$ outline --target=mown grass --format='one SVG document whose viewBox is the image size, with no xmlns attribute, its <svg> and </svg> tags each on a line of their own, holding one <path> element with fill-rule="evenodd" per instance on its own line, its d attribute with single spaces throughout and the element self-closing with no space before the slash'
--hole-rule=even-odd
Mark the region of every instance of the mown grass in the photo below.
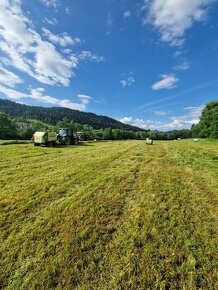
<svg viewBox="0 0 218 290">
<path fill-rule="evenodd" d="M 196 143 L 189 141 L 155 142 L 155 146 L 146 146 L 144 141 L 131 141 L 88 143 L 83 146 L 58 147 L 54 148 L 35 147 L 31 144 L 0 146 L 0 180 L 1 216 L 0 223 L 1 235 L 0 284 L 2 289 L 140 289 L 217 289 L 217 204 L 218 182 L 218 142 L 203 140 Z"/>
<path fill-rule="evenodd" d="M 28 140 L 0 140 L 0 146 L 3 145 L 18 144 L 25 144 L 32 143 L 32 141 Z"/>
</svg>

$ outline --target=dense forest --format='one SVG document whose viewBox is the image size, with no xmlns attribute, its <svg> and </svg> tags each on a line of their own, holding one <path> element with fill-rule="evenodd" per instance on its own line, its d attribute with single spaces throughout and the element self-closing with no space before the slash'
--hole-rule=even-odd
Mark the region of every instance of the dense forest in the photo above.
<svg viewBox="0 0 218 290">
<path fill-rule="evenodd" d="M 54 107 L 48 108 L 36 106 L 30 106 L 13 102 L 9 100 L 0 99 L 0 111 L 4 112 L 11 118 L 35 119 L 49 124 L 54 125 L 61 121 L 65 118 L 69 120 L 83 125 L 88 124 L 95 129 L 101 129 L 108 128 L 125 130 L 132 131 L 137 131 L 141 129 L 130 125 L 124 124 L 114 119 L 110 118 L 106 116 L 100 116 L 93 113 L 82 112 L 77 110 L 67 109 L 69 108 Z"/>
<path fill-rule="evenodd" d="M 4 104 L 9 104 L 8 109 L 5 111 L 3 105 L 0 109 L 0 135 L 0 139 L 30 139 L 35 131 L 39 131 L 50 130 L 58 132 L 59 128 L 68 127 L 74 132 L 78 131 L 83 132 L 86 140 L 94 140 L 92 139 L 102 140 L 143 139 L 150 138 L 154 140 L 173 140 L 179 138 L 190 138 L 194 137 L 207 138 L 207 137 L 214 138 L 218 138 L 218 101 L 210 102 L 203 111 L 200 121 L 197 125 L 193 125 L 191 129 L 176 130 L 168 132 L 162 132 L 155 130 L 154 131 L 148 130 L 141 130 L 135 127 L 125 125 L 117 121 L 110 118 L 108 118 L 113 125 L 118 124 L 117 128 L 107 125 L 110 127 L 104 127 L 107 123 L 107 117 L 103 117 L 88 113 L 83 114 L 93 115 L 97 118 L 102 118 L 105 122 L 103 128 L 94 127 L 90 124 L 88 122 L 84 124 L 77 122 L 73 119 L 68 118 L 65 116 L 55 123 L 51 122 L 52 123 L 45 122 L 44 118 L 40 119 L 40 107 L 36 107 L 39 112 L 38 119 L 30 118 L 30 115 L 25 117 L 22 109 L 29 106 L 21 105 L 8 101 Z M 124 125 L 124 129 L 119 127 L 120 124 Z M 43 114 L 44 117 L 44 108 L 42 108 Z M 29 108 L 35 108 L 34 106 Z"/>
</svg>

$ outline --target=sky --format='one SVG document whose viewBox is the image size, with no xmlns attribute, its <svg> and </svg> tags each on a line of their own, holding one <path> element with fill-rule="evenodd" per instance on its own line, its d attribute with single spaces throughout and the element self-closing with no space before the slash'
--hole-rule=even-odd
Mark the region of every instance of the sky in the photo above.
<svg viewBox="0 0 218 290">
<path fill-rule="evenodd" d="M 65 107 L 112 117 L 123 122 L 146 129 L 155 129 L 163 131 L 186 128 L 190 128 L 193 123 L 197 123 L 202 110 L 209 101 L 217 99 L 218 85 L 218 0 L 77 0 L 0 0 L 0 98 L 8 99 L 29 105 Z"/>
</svg>

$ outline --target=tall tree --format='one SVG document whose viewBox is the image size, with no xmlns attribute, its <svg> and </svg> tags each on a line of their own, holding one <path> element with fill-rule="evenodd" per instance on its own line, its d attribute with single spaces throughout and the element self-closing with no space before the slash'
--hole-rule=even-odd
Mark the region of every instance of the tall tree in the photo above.
<svg viewBox="0 0 218 290">
<path fill-rule="evenodd" d="M 218 100 L 217 100 L 207 104 L 202 113 L 199 124 L 197 124 L 194 128 L 194 132 L 197 132 L 198 136 L 201 137 L 205 138 L 207 137 L 218 138 Z"/>
</svg>

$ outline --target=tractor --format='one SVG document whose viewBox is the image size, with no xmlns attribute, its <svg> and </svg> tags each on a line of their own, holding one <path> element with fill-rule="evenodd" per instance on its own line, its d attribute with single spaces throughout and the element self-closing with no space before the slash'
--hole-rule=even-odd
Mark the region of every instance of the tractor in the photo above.
<svg viewBox="0 0 218 290">
<path fill-rule="evenodd" d="M 79 143 L 79 135 L 78 137 L 77 133 L 71 133 L 73 132 L 69 129 L 67 128 L 63 128 L 59 130 L 58 134 L 55 132 L 45 131 L 47 132 L 35 132 L 32 138 L 33 141 L 35 146 L 39 146 L 42 145 L 51 147 L 57 145 L 69 145 L 74 144 L 74 145 Z"/>
<path fill-rule="evenodd" d="M 79 139 L 78 139 L 76 134 L 72 132 L 69 128 L 61 128 L 58 133 L 57 136 L 57 143 L 63 145 L 69 145 L 74 144 L 74 145 L 79 143 Z"/>
</svg>

